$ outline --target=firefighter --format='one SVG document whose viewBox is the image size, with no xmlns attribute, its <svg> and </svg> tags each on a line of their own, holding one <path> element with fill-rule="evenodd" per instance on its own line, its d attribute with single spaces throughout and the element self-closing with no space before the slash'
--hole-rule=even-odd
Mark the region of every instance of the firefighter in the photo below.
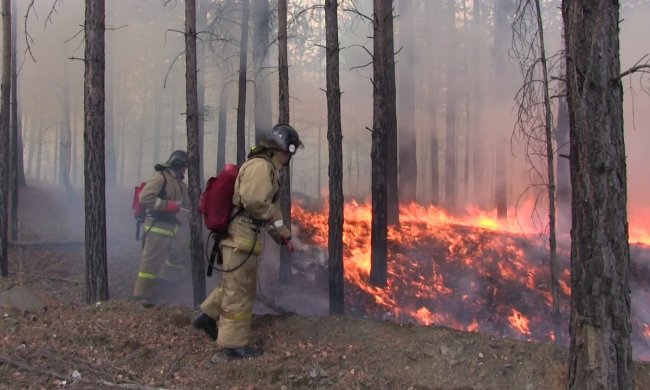
<svg viewBox="0 0 650 390">
<path fill-rule="evenodd" d="M 201 305 L 201 313 L 193 320 L 193 326 L 204 331 L 223 348 L 226 359 L 236 359 L 256 357 L 261 355 L 263 351 L 249 345 L 249 341 L 253 308 L 256 297 L 256 284 L 260 253 L 263 248 L 263 229 L 267 231 L 274 241 L 293 252 L 294 248 L 291 239 L 291 232 L 284 224 L 279 202 L 280 177 L 279 170 L 288 164 L 298 148 L 303 146 L 295 129 L 285 124 L 278 124 L 272 128 L 265 140 L 251 150 L 246 161 L 241 167 L 235 183 L 233 202 L 232 221 L 229 226 L 227 236 L 221 243 L 220 248 L 222 252 L 224 273 L 220 286 L 214 289 Z"/>
<path fill-rule="evenodd" d="M 185 245 L 184 235 L 179 232 L 180 223 L 177 215 L 182 208 L 186 209 L 189 203 L 188 188 L 183 180 L 187 164 L 187 152 L 180 150 L 175 150 L 166 162 L 155 165 L 154 169 L 157 173 L 148 181 L 140 194 L 140 201 L 146 210 L 146 218 L 144 224 L 143 250 L 138 273 L 133 290 L 133 298 L 145 307 L 153 307 L 153 299 L 157 288 L 168 287 L 178 282 L 180 275 L 183 270 L 186 256 L 182 250 Z"/>
</svg>

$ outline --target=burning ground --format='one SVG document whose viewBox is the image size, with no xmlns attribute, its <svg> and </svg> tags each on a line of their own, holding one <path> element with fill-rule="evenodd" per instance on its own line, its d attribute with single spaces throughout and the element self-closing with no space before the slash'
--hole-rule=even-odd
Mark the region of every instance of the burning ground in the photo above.
<svg viewBox="0 0 650 390">
<path fill-rule="evenodd" d="M 388 287 L 379 288 L 369 284 L 371 210 L 369 205 L 352 202 L 346 205 L 344 235 L 345 278 L 347 282 L 346 303 L 352 313 L 403 323 L 443 326 L 454 329 L 530 341 L 554 342 L 556 338 L 552 316 L 552 301 L 548 249 L 531 226 L 503 222 L 482 212 L 470 211 L 463 217 L 453 217 L 440 208 L 415 205 L 402 206 L 400 210 L 400 227 L 389 229 Z M 650 252 L 644 243 L 631 245 L 632 266 L 631 270 L 633 341 L 635 358 L 650 361 L 650 311 L 647 305 L 650 288 Z M 570 274 L 569 269 L 570 243 L 565 235 L 560 240 L 558 251 L 561 323 L 565 325 L 559 339 L 562 345 L 568 345 L 568 322 L 570 306 Z M 326 251 L 327 235 L 327 212 L 311 212 L 297 207 L 295 214 L 302 230 L 299 235 L 307 245 Z"/>
<path fill-rule="evenodd" d="M 545 249 L 518 229 L 508 229 L 481 215 L 456 220 L 435 209 L 414 208 L 403 210 L 401 230 L 390 232 L 389 287 L 380 290 L 367 283 L 368 264 L 369 216 L 366 206 L 351 204 L 346 211 L 346 317 L 327 317 L 327 276 L 325 272 L 324 222 L 327 214 L 296 209 L 293 214 L 299 228 L 295 278 L 291 286 L 277 286 L 276 246 L 270 245 L 263 261 L 260 286 L 264 299 L 256 307 L 252 341 L 267 350 L 263 358 L 248 361 L 214 364 L 209 360 L 217 347 L 189 324 L 195 313 L 187 303 L 188 290 L 177 296 L 176 303 L 143 310 L 127 300 L 135 276 L 139 249 L 131 228 L 110 228 L 130 218 L 129 211 L 109 213 L 109 271 L 112 300 L 94 305 L 83 305 L 83 248 L 73 245 L 11 248 L 11 278 L 0 280 L 0 291 L 4 297 L 19 291 L 24 309 L 5 307 L 0 313 L 0 389 L 70 388 L 289 389 L 293 388 L 442 389 L 561 389 L 566 381 L 567 349 L 548 342 L 552 337 Z M 68 242 L 83 236 L 81 213 L 58 207 L 63 200 L 60 194 L 29 187 L 21 197 L 22 240 L 33 242 L 53 241 Z M 641 308 L 645 309 L 649 250 L 643 245 L 632 246 L 635 355 L 647 348 L 647 328 Z M 650 366 L 646 363 L 638 363 L 636 389 L 650 388 Z M 566 320 L 568 291 L 564 286 L 562 311 Z M 279 315 L 272 309 L 280 307 L 295 312 Z M 129 194 L 123 194 L 117 203 L 129 204 Z M 61 213 L 43 219 L 44 211 Z"/>
</svg>

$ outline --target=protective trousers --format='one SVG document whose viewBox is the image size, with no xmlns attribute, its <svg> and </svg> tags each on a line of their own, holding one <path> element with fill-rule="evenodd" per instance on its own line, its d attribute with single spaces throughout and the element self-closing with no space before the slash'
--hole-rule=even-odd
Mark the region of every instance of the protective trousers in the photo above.
<svg viewBox="0 0 650 390">
<path fill-rule="evenodd" d="M 177 232 L 173 230 L 166 230 L 162 233 L 156 232 L 152 229 L 147 232 L 147 227 L 145 227 L 146 236 L 138 274 L 134 285 L 133 296 L 137 298 L 151 299 L 154 295 L 157 282 L 160 279 L 172 281 L 180 280 L 184 266 L 182 254 L 180 250 L 182 244 L 180 241 L 181 235 Z"/>
<path fill-rule="evenodd" d="M 221 248 L 223 255 L 223 269 L 233 269 L 244 262 L 243 266 L 232 272 L 224 272 L 221 286 L 213 290 L 201 305 L 201 310 L 208 315 L 219 322 L 218 327 L 218 345 L 225 348 L 239 348 L 249 344 L 253 308 L 256 298 L 257 276 L 259 264 L 259 254 L 243 251 L 222 244 Z"/>
</svg>

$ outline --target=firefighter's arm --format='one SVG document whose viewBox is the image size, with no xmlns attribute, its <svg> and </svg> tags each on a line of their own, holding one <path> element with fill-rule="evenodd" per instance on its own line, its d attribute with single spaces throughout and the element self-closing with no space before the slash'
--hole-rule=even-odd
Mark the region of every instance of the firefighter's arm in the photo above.
<svg viewBox="0 0 650 390">
<path fill-rule="evenodd" d="M 274 216 L 275 211 L 273 203 L 273 195 L 274 195 L 272 179 L 272 165 L 261 159 L 255 159 L 259 161 L 254 162 L 248 166 L 240 173 L 238 190 L 244 209 L 255 219 L 263 221 L 270 221 Z"/>
<path fill-rule="evenodd" d="M 282 246 L 286 245 L 291 252 L 293 252 L 293 246 L 291 242 L 291 232 L 289 228 L 284 225 L 283 218 L 278 200 L 273 204 L 274 208 L 274 216 L 272 221 L 266 226 L 266 230 L 274 241 L 278 244 Z"/>
<path fill-rule="evenodd" d="M 167 200 L 159 197 L 165 184 L 165 179 L 163 176 L 163 174 L 157 174 L 149 180 L 143 189 L 140 195 L 140 202 L 148 211 L 159 211 L 176 212 L 180 210 L 181 202 L 177 202 L 172 200 Z"/>
</svg>

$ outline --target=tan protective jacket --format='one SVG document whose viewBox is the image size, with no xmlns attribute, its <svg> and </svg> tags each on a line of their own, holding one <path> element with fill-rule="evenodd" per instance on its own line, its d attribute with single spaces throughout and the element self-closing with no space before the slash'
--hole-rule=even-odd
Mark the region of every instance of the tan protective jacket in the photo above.
<svg viewBox="0 0 650 390">
<path fill-rule="evenodd" d="M 165 235 L 174 235 L 178 229 L 179 222 L 176 217 L 176 213 L 171 213 L 163 211 L 167 206 L 168 201 L 182 201 L 182 207 L 187 209 L 189 204 L 188 187 L 171 169 L 164 169 L 163 171 L 157 172 L 145 185 L 140 194 L 140 201 L 146 210 L 147 216 L 145 222 L 145 232 L 154 232 Z M 165 186 L 165 190 L 161 193 L 163 186 Z M 163 197 L 158 197 L 160 193 Z"/>
<path fill-rule="evenodd" d="M 238 252 L 257 254 L 261 253 L 263 247 L 261 234 L 259 232 L 260 227 L 265 227 L 271 236 L 278 244 L 282 244 L 286 239 L 290 238 L 290 232 L 282 223 L 282 215 L 279 202 L 280 177 L 279 170 L 281 166 L 266 153 L 249 158 L 241 167 L 235 183 L 235 188 L 233 198 L 233 212 L 236 216 L 230 224 L 227 237 L 222 241 L 222 245 L 233 247 Z"/>
</svg>

